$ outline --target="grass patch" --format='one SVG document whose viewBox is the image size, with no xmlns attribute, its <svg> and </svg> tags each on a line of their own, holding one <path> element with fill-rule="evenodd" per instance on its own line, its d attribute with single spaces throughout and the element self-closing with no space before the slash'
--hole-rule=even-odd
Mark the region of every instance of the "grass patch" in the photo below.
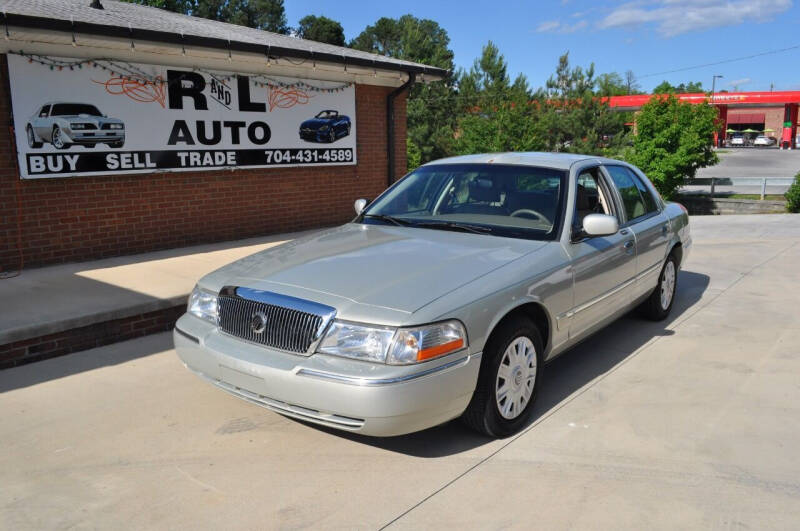
<svg viewBox="0 0 800 531">
<path fill-rule="evenodd" d="M 716 197 L 724 198 L 737 199 L 756 200 L 760 200 L 760 194 L 733 194 L 729 195 L 717 195 Z M 784 195 L 780 194 L 766 194 L 764 199 L 774 201 L 785 201 Z"/>
</svg>

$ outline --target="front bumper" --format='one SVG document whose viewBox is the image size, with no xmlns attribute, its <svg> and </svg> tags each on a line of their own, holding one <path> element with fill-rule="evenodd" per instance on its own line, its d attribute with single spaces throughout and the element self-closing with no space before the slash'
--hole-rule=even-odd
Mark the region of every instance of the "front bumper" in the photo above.
<svg viewBox="0 0 800 531">
<path fill-rule="evenodd" d="M 191 315 L 184 315 L 178 321 L 174 335 L 176 353 L 188 368 L 211 383 L 238 397 L 288 416 L 315 423 L 372 436 L 391 436 L 414 432 L 437 425 L 457 417 L 466 409 L 476 385 L 481 354 L 468 354 L 466 350 L 434 361 L 414 366 L 388 366 L 318 354 L 307 357 L 287 353 L 248 343 L 222 334 L 213 326 Z"/>
<path fill-rule="evenodd" d="M 112 131 L 114 130 L 84 130 L 76 131 L 64 129 L 61 132 L 67 137 L 66 140 L 72 144 L 85 144 L 108 143 L 117 143 L 125 140 L 125 134 L 124 130 Z"/>
</svg>

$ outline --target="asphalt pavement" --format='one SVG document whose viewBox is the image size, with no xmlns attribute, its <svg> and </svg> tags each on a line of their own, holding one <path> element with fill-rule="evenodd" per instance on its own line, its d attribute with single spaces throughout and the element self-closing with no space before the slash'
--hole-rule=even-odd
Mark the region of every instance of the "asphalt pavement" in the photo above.
<svg viewBox="0 0 800 531">
<path fill-rule="evenodd" d="M 0 372 L 0 529 L 102 528 L 151 529 L 442 529 L 674 529 L 678 528 L 793 529 L 800 520 L 800 314 L 797 309 L 800 274 L 800 215 L 693 217 L 694 251 L 679 276 L 677 297 L 670 321 L 654 324 L 633 315 L 623 318 L 547 366 L 533 422 L 518 437 L 489 441 L 454 422 L 416 434 L 388 439 L 365 438 L 299 423 L 232 397 L 196 378 L 178 360 L 165 333 Z"/>
</svg>

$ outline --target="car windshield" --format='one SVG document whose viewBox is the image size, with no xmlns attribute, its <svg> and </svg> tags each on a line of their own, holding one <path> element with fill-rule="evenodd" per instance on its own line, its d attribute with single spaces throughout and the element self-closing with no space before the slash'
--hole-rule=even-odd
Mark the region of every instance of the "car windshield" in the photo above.
<svg viewBox="0 0 800 531">
<path fill-rule="evenodd" d="M 363 223 L 405 225 L 431 229 L 458 230 L 502 236 L 535 239 L 554 239 L 559 227 L 567 172 L 563 170 L 519 165 L 470 164 L 424 166 L 410 173 L 370 205 L 357 220 Z"/>
<path fill-rule="evenodd" d="M 52 109 L 51 116 L 60 116 L 81 115 L 81 114 L 93 116 L 102 116 L 102 114 L 95 106 L 88 104 L 64 103 L 54 104 Z"/>
<path fill-rule="evenodd" d="M 337 111 L 325 110 L 326 111 L 322 111 L 316 115 L 316 118 L 328 119 L 329 118 L 334 118 L 338 116 L 338 112 Z"/>
</svg>

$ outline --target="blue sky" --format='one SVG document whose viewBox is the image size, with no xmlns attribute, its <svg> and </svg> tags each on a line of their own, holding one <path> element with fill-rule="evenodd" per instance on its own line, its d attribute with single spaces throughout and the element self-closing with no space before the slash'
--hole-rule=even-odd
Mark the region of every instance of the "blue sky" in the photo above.
<svg viewBox="0 0 800 531">
<path fill-rule="evenodd" d="M 766 90 L 800 90 L 800 48 L 752 59 L 668 74 L 649 75 L 695 65 L 704 64 L 800 45 L 800 9 L 790 0 L 640 0 L 613 2 L 575 0 L 478 2 L 474 0 L 408 0 L 404 2 L 305 0 L 285 0 L 285 6 L 290 25 L 296 25 L 298 20 L 308 14 L 324 15 L 342 22 L 348 41 L 381 16 L 398 17 L 406 13 L 435 20 L 449 32 L 457 66 L 468 68 L 489 39 L 496 43 L 508 62 L 510 74 L 526 74 L 532 87 L 540 87 L 555 69 L 559 55 L 569 50 L 571 64 L 585 66 L 594 61 L 597 73 L 633 70 L 644 90 L 649 90 L 665 79 L 674 84 L 687 81 L 702 81 L 708 90 L 714 73 L 725 77 L 717 82 L 717 89 Z"/>
</svg>

